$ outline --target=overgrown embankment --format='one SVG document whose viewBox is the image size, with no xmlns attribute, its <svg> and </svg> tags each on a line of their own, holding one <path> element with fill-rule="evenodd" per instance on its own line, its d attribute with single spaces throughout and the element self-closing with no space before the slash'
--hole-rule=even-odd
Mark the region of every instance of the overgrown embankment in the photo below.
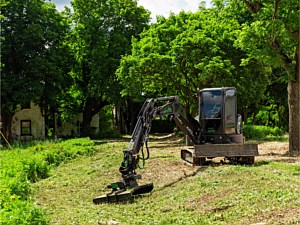
<svg viewBox="0 0 300 225">
<path fill-rule="evenodd" d="M 42 142 L 34 146 L 23 149 L 21 148 L 16 148 L 9 150 L 1 150 L 0 152 L 0 224 L 48 224 L 47 220 L 44 215 L 43 211 L 37 207 L 32 197 L 32 191 L 31 184 L 50 176 L 50 169 L 63 163 L 80 155 L 91 155 L 95 152 L 94 143 L 90 140 L 86 138 L 84 139 L 76 139 L 59 142 Z"/>
</svg>

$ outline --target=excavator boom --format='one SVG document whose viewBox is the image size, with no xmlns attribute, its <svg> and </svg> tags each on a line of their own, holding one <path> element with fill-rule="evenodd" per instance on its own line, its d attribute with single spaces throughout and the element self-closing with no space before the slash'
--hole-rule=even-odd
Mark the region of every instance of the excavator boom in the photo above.
<svg viewBox="0 0 300 225">
<path fill-rule="evenodd" d="M 191 115 L 186 112 L 184 108 L 180 103 L 178 97 L 174 96 L 164 97 L 153 99 L 147 99 L 144 103 L 138 115 L 138 119 L 129 143 L 127 149 L 123 150 L 124 156 L 119 170 L 121 174 L 122 180 L 113 183 L 107 186 L 113 190 L 109 194 L 97 197 L 93 200 L 95 204 L 109 202 L 131 201 L 134 196 L 151 192 L 154 184 L 138 185 L 137 180 L 141 178 L 141 175 L 136 173 L 136 170 L 139 166 L 141 159 L 143 162 L 149 158 L 150 153 L 147 144 L 148 138 L 153 118 L 162 117 L 170 115 L 174 118 L 176 124 L 196 145 L 199 141 L 200 125 Z M 146 148 L 146 154 L 143 150 L 144 144 Z M 161 105 L 162 101 L 166 104 Z"/>
</svg>

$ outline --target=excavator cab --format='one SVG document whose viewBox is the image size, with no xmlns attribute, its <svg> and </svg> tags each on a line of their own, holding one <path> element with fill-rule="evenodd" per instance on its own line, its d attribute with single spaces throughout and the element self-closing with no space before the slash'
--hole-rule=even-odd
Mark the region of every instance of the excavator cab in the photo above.
<svg viewBox="0 0 300 225">
<path fill-rule="evenodd" d="M 204 143 L 219 144 L 224 144 L 233 142 L 235 143 L 242 142 L 243 138 L 241 132 L 241 116 L 237 114 L 236 101 L 237 103 L 236 90 L 234 87 L 224 87 L 222 88 L 214 88 L 204 89 L 199 92 L 199 122 L 202 128 L 203 140 Z"/>
</svg>

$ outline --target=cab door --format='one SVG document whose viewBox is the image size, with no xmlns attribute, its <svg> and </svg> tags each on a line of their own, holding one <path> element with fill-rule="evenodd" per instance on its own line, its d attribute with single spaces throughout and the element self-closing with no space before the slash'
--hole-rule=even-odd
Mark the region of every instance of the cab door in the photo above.
<svg viewBox="0 0 300 225">
<path fill-rule="evenodd" d="M 237 118 L 236 113 L 237 115 L 236 103 L 237 99 L 236 94 L 236 89 L 234 88 L 230 89 L 225 90 L 225 111 L 224 122 L 225 134 L 235 134 L 236 132 L 236 128 Z"/>
</svg>

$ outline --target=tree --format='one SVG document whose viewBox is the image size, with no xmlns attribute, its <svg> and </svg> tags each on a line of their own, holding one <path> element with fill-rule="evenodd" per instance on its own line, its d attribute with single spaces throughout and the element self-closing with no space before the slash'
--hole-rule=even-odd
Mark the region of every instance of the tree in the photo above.
<svg viewBox="0 0 300 225">
<path fill-rule="evenodd" d="M 240 25 L 235 18 L 228 18 L 224 20 L 222 12 L 217 9 L 206 9 L 202 8 L 196 13 L 188 13 L 182 12 L 177 15 L 171 14 L 168 20 L 162 17 L 158 19 L 158 23 L 151 26 L 149 30 L 145 30 L 141 35 L 141 40 L 134 40 L 132 46 L 133 47 L 132 54 L 122 58 L 120 66 L 118 70 L 118 76 L 121 82 L 125 85 L 122 95 L 139 96 L 141 92 L 151 97 L 167 95 L 178 95 L 185 104 L 188 111 L 197 111 L 197 107 L 195 107 L 196 99 L 194 96 L 198 89 L 209 87 L 226 86 L 236 86 L 243 99 L 248 99 L 248 103 L 244 101 L 245 104 L 256 102 L 258 98 L 262 97 L 264 90 L 268 83 L 264 82 L 268 73 L 257 60 L 253 60 L 256 66 L 254 69 L 250 64 L 241 65 L 245 52 L 234 46 L 236 38 L 236 30 L 240 29 Z M 253 82 L 251 98 L 249 96 L 250 90 L 249 82 Z M 251 76 L 254 71 L 259 73 L 257 77 Z"/>
<path fill-rule="evenodd" d="M 46 3 L 40 0 L 34 0 L 30 1 L 22 0 L 10 0 L 1 2 L 2 23 L 1 26 L 1 31 L 3 39 L 1 49 L 2 70 L 1 77 L 1 115 L 3 123 L 3 131 L 9 141 L 12 137 L 11 130 L 11 120 L 15 112 L 17 105 L 30 102 L 40 103 L 42 95 L 47 94 L 46 89 L 51 85 L 58 85 L 61 73 L 53 51 L 58 51 L 58 46 L 63 38 L 67 26 L 64 22 L 64 18 L 55 8 L 54 3 Z"/>
<path fill-rule="evenodd" d="M 243 0 L 244 8 L 248 9 L 252 16 L 252 23 L 243 23 L 243 28 L 239 34 L 239 38 L 236 45 L 248 52 L 247 57 L 249 59 L 256 59 L 272 66 L 273 67 L 279 67 L 283 68 L 285 72 L 281 74 L 288 84 L 289 121 L 289 154 L 299 156 L 300 154 L 300 119 L 299 115 L 300 107 L 300 76 L 299 65 L 300 55 L 299 50 L 300 46 L 299 25 L 299 10 L 300 6 L 298 1 L 294 0 L 288 1 L 279 1 L 281 0 L 269 1 L 265 0 L 261 1 L 254 0 L 254 1 Z M 236 4 L 241 4 L 241 1 L 231 0 L 233 1 L 229 1 L 228 8 L 230 10 L 234 9 Z M 234 15 L 235 11 L 232 12 Z"/>
<path fill-rule="evenodd" d="M 132 37 L 138 37 L 139 33 L 146 27 L 150 18 L 150 13 L 142 7 L 137 6 L 136 0 L 103 0 L 99 1 L 93 0 L 75 0 L 71 2 L 74 11 L 72 18 L 72 25 L 73 29 L 69 39 L 69 44 L 77 63 L 73 64 L 71 75 L 73 79 L 73 84 L 70 88 L 70 99 L 73 99 L 72 103 L 77 105 L 78 111 L 83 113 L 82 135 L 87 137 L 90 133 L 90 123 L 93 116 L 99 112 L 102 108 L 115 100 L 119 97 L 119 85 L 115 76 L 115 72 L 119 64 L 119 61 L 122 55 L 129 54 L 131 50 L 130 45 Z"/>
</svg>

